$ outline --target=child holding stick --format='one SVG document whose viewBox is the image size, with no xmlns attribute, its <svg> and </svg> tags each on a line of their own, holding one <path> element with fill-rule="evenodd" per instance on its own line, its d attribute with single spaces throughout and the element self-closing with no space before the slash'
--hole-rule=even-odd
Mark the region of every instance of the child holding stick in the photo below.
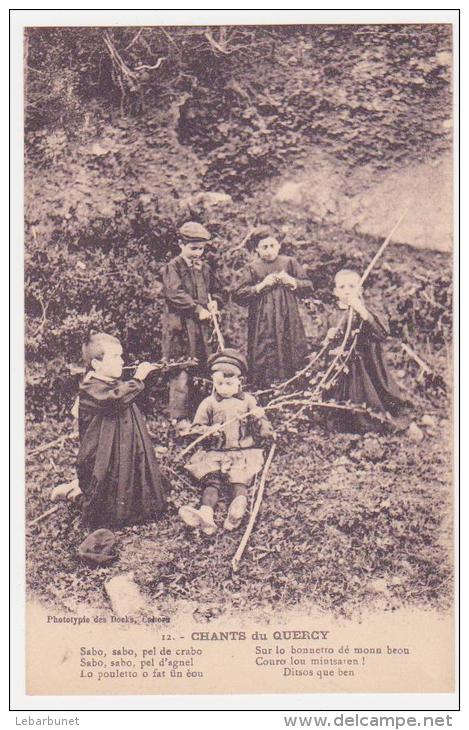
<svg viewBox="0 0 469 730">
<path fill-rule="evenodd" d="M 84 361 L 89 370 L 79 388 L 79 450 L 77 460 L 77 470 L 80 488 L 83 493 L 83 523 L 92 528 L 131 525 L 159 517 L 165 508 L 165 498 L 161 477 L 145 422 L 135 400 L 144 389 L 144 380 L 155 367 L 147 362 L 139 363 L 133 378 L 127 381 L 121 380 L 123 366 L 122 347 L 118 339 L 106 333 L 93 333 L 83 347 Z"/>
<path fill-rule="evenodd" d="M 256 231 L 248 241 L 249 248 L 256 251 L 258 257 L 242 271 L 232 295 L 235 302 L 248 308 L 248 357 L 250 382 L 255 386 L 262 388 L 291 376 L 303 365 L 307 352 L 307 343 L 305 333 L 298 306 L 298 297 L 311 293 L 311 283 L 302 267 L 295 258 L 280 254 L 281 244 L 269 229 L 263 228 Z"/>
<path fill-rule="evenodd" d="M 210 341 L 212 317 L 217 315 L 219 305 L 223 303 L 221 288 L 209 265 L 202 260 L 206 245 L 211 239 L 210 233 L 198 222 L 186 222 L 179 230 L 179 242 L 180 254 L 172 259 L 163 269 L 163 288 L 165 300 L 165 310 L 163 318 L 163 340 L 162 344 L 163 356 L 167 359 L 179 359 L 183 357 L 197 358 L 200 366 L 205 367 L 207 359 L 214 349 Z M 182 369 L 171 374 L 169 378 L 169 408 L 171 420 L 179 432 L 184 432 L 190 425 L 190 405 L 189 401 L 190 379 L 187 370 Z"/>
<path fill-rule="evenodd" d="M 325 386 L 325 393 L 328 400 L 343 401 L 367 406 L 373 411 L 385 415 L 396 428 L 403 429 L 409 425 L 409 419 L 405 411 L 407 405 L 385 362 L 382 351 L 382 344 L 390 334 L 378 316 L 364 303 L 360 275 L 352 269 L 344 269 L 335 274 L 335 286 L 334 293 L 337 299 L 337 308 L 328 321 L 327 338 L 332 341 L 336 337 L 340 342 L 348 327 L 349 333 L 346 342 L 342 342 L 343 352 L 338 348 L 331 350 L 330 354 L 338 358 L 336 367 Z M 372 429 L 375 424 L 366 414 L 350 413 L 343 411 L 339 419 L 340 430 L 361 432 Z"/>
<path fill-rule="evenodd" d="M 213 534 L 218 528 L 214 520 L 214 508 L 218 501 L 220 491 L 225 481 L 229 484 L 231 492 L 228 514 L 224 524 L 225 529 L 231 531 L 238 527 L 246 511 L 248 491 L 257 473 L 262 469 L 264 461 L 262 449 L 255 446 L 255 439 L 273 439 L 275 435 L 261 408 L 257 408 L 256 399 L 250 394 L 242 391 L 241 377 L 246 374 L 247 364 L 243 355 L 229 347 L 210 358 L 209 363 L 212 375 L 213 393 L 202 401 L 195 416 L 191 432 L 195 434 L 213 430 L 215 424 L 218 428 L 211 438 L 215 440 L 214 448 L 198 450 L 184 467 L 202 486 L 202 496 L 200 509 L 187 505 L 180 507 L 179 515 L 187 526 L 200 529 L 207 535 Z"/>
</svg>

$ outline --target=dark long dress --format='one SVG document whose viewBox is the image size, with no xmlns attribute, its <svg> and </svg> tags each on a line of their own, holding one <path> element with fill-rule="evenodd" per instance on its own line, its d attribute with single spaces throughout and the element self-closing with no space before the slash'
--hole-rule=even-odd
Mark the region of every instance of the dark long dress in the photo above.
<svg viewBox="0 0 469 730">
<path fill-rule="evenodd" d="M 367 306 L 369 316 L 368 320 L 364 320 L 354 311 L 348 343 L 353 340 L 353 332 L 358 330 L 356 346 L 353 353 L 346 363 L 347 369 L 342 372 L 333 387 L 324 394 L 326 400 L 333 399 L 340 402 L 347 401 L 361 405 L 366 404 L 373 412 L 390 415 L 390 423 L 397 428 L 405 428 L 410 421 L 406 412 L 408 404 L 403 397 L 383 358 L 382 345 L 389 335 L 389 331 L 380 318 Z M 336 417 L 341 430 L 345 431 L 360 432 L 380 429 L 379 421 L 363 414 L 338 411 Z M 343 337 L 347 321 L 347 313 L 338 308 L 328 319 L 328 328 L 339 326 Z M 340 333 L 337 338 L 340 345 L 341 339 Z"/>
<path fill-rule="evenodd" d="M 243 269 L 232 295 L 234 302 L 248 307 L 248 359 L 250 382 L 257 387 L 266 387 L 291 376 L 301 367 L 307 354 L 307 343 L 304 328 L 299 311 L 297 297 L 311 292 L 311 283 L 302 267 L 295 258 L 280 254 L 272 263 L 258 259 Z M 281 283 L 257 293 L 254 287 L 269 274 L 284 271 L 297 280 L 297 287 L 294 291 Z"/>
<path fill-rule="evenodd" d="M 83 493 L 83 523 L 93 528 L 132 525 L 157 517 L 165 510 L 165 497 L 161 478 L 150 439 L 144 419 L 138 407 L 133 401 L 144 388 L 143 382 L 136 380 L 123 381 L 119 380 L 104 381 L 91 376 L 81 384 L 79 392 L 79 425 L 80 445 L 77 460 L 77 469 L 80 487 Z"/>
</svg>

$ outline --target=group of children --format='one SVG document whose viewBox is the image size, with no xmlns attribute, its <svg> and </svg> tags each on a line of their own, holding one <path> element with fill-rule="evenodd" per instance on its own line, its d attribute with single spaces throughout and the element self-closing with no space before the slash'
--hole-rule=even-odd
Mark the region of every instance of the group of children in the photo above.
<svg viewBox="0 0 469 730">
<path fill-rule="evenodd" d="M 245 380 L 255 389 L 265 388 L 291 377 L 304 366 L 309 351 L 298 304 L 299 297 L 312 293 L 311 283 L 299 262 L 293 257 L 280 254 L 280 243 L 269 229 L 257 229 L 248 242 L 256 257 L 240 273 L 231 294 L 234 302 L 248 308 L 247 358 L 234 348 L 222 348 L 213 353 L 212 323 L 225 301 L 224 291 L 203 255 L 211 235 L 200 223 L 186 222 L 179 230 L 179 254 L 163 268 L 164 311 L 162 348 L 165 359 L 195 358 L 212 380 L 212 393 L 195 406 L 189 370 L 181 369 L 169 375 L 169 414 L 177 438 L 206 436 L 184 467 L 201 488 L 201 507 L 183 505 L 178 516 L 188 526 L 211 536 L 217 529 L 213 511 L 222 489 L 230 489 L 229 507 L 223 528 L 236 530 L 246 513 L 250 486 L 264 465 L 263 445 L 277 436 L 254 395 L 243 390 Z M 131 379 L 123 380 L 122 344 L 110 334 L 94 333 L 83 346 L 84 361 L 88 370 L 79 387 L 79 449 L 76 468 L 83 497 L 83 522 L 90 528 L 119 527 L 157 518 L 165 509 L 165 489 L 147 428 L 136 401 L 155 365 L 140 363 Z M 388 336 L 385 327 L 363 301 L 360 276 L 350 269 L 336 273 L 334 291 L 338 305 L 328 324 L 327 338 L 331 340 L 351 325 L 358 334 L 354 353 L 327 397 L 369 406 L 399 421 L 405 404 L 384 363 L 380 343 Z M 365 430 L 368 424 L 356 421 L 348 426 Z"/>
</svg>

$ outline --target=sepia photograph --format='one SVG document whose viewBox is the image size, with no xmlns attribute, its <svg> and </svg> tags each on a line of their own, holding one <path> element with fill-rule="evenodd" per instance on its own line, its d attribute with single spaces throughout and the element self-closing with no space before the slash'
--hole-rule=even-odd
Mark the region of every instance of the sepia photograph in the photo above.
<svg viewBox="0 0 469 730">
<path fill-rule="evenodd" d="M 24 128 L 24 226 L 27 693 L 31 695 L 374 692 L 454 693 L 453 273 L 454 149 L 454 22 L 396 22 L 344 22 L 337 10 L 335 23 L 198 25 L 181 23 L 113 24 L 69 25 L 26 25 L 23 30 Z"/>
</svg>

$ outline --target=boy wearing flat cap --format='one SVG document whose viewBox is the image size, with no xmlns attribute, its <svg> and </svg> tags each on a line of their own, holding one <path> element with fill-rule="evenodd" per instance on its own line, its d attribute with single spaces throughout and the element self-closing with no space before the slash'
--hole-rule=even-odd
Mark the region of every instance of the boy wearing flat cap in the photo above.
<svg viewBox="0 0 469 730">
<path fill-rule="evenodd" d="M 184 467 L 201 485 L 203 491 L 200 509 L 186 505 L 179 509 L 180 518 L 190 527 L 199 528 L 207 535 L 211 535 L 218 529 L 214 519 L 214 509 L 224 483 L 228 484 L 231 491 L 229 510 L 223 527 L 231 531 L 238 527 L 246 511 L 248 491 L 256 475 L 263 468 L 264 458 L 262 448 L 255 447 L 255 440 L 275 439 L 275 434 L 262 409 L 258 407 L 254 396 L 242 391 L 241 378 L 247 373 L 247 363 L 243 355 L 234 349 L 227 348 L 209 358 L 213 387 L 213 393 L 201 402 L 194 418 L 191 433 L 200 434 L 217 426 L 211 438 L 214 443 L 212 448 L 198 450 Z"/>
<path fill-rule="evenodd" d="M 201 367 L 205 367 L 208 358 L 211 353 L 210 332 L 211 311 L 216 312 L 223 299 L 220 285 L 207 263 L 202 260 L 206 245 L 211 239 L 210 233 L 198 222 L 186 222 L 180 227 L 178 239 L 180 254 L 172 259 L 163 269 L 163 289 L 165 300 L 165 310 L 163 318 L 163 340 L 162 344 L 163 356 L 167 359 L 197 358 Z M 177 425 L 177 430 L 182 432 L 190 426 L 189 397 L 190 382 L 188 371 L 180 370 L 171 375 L 169 383 L 169 408 L 171 421 Z"/>
</svg>

